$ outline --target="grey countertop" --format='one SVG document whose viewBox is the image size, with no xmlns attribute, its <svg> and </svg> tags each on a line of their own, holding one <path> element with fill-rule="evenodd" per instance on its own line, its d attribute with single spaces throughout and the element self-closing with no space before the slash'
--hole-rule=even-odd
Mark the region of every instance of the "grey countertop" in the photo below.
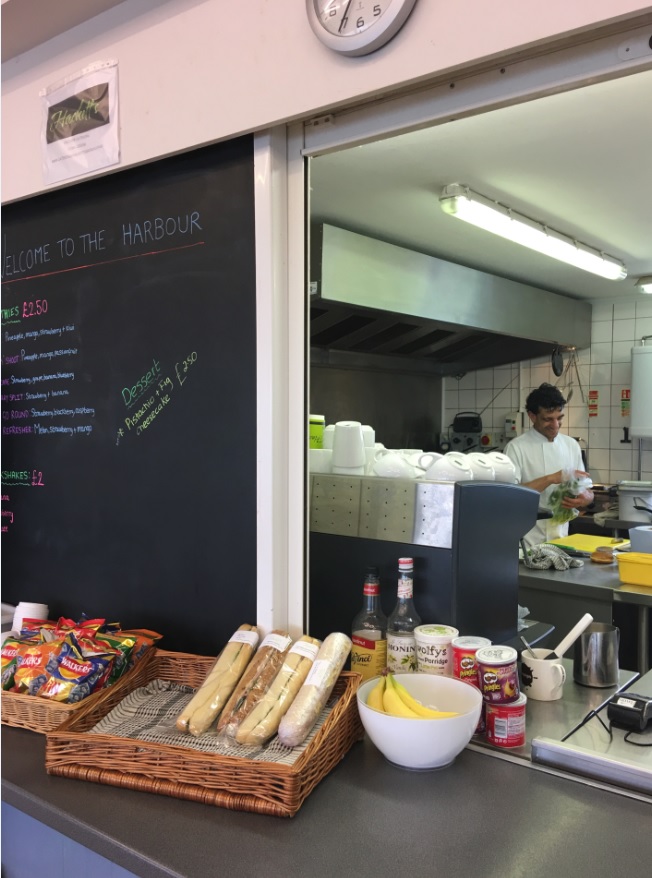
<svg viewBox="0 0 652 878">
<path fill-rule="evenodd" d="M 612 878 L 618 862 L 641 874 L 649 873 L 651 808 L 647 801 L 617 794 L 587 779 L 580 782 L 555 768 L 531 763 L 527 751 L 518 754 L 474 746 L 462 752 L 453 765 L 435 772 L 413 773 L 388 764 L 368 740 L 355 745 L 339 766 L 312 792 L 294 819 L 273 818 L 47 775 L 44 768 L 44 737 L 25 730 L 2 727 L 2 800 L 143 878 L 204 878 L 221 873 L 265 874 L 266 878 L 331 878 L 335 874 L 374 878 L 396 874 L 402 865 L 412 873 L 429 874 L 438 863 L 450 878 L 467 878 L 474 874 L 546 878 L 553 874 Z M 603 591 L 605 601 L 623 593 L 616 568 L 587 565 L 566 571 L 532 571 L 521 566 L 521 579 L 534 587 L 562 591 L 569 589 Z M 560 714 L 567 724 L 569 708 L 578 709 L 570 690 L 561 705 L 536 705 L 536 712 Z M 528 717 L 528 744 L 538 728 L 533 710 Z M 589 700 L 607 696 L 597 689 L 586 694 Z M 643 600 L 652 598 L 651 589 L 641 589 Z"/>
<path fill-rule="evenodd" d="M 268 878 L 331 878 L 335 874 L 374 878 L 408 870 L 412 874 L 430 874 L 438 863 L 449 878 L 467 878 L 475 874 L 548 878 L 553 874 L 613 878 L 615 863 L 626 863 L 635 873 L 649 873 L 651 809 L 647 801 L 618 794 L 590 781 L 580 782 L 555 769 L 531 763 L 527 749 L 515 754 L 494 749 L 468 748 L 447 768 L 431 772 L 410 772 L 388 764 L 369 741 L 358 743 L 328 777 L 313 791 L 294 818 L 273 818 L 47 775 L 44 768 L 44 737 L 28 731 L 3 727 L 2 793 L 4 801 L 143 878 L 200 878 L 220 874 L 263 874 Z M 604 690 L 588 690 L 580 705 L 576 692 L 569 692 L 566 705 L 537 705 L 528 740 L 549 712 L 576 713 L 604 696 Z"/>
<path fill-rule="evenodd" d="M 652 603 L 652 588 L 621 583 L 619 576 L 617 561 L 610 565 L 598 564 L 584 558 L 584 566 L 561 571 L 552 569 L 546 570 L 535 570 L 528 568 L 521 562 L 519 566 L 519 584 L 552 592 L 583 596 L 589 594 L 594 600 L 618 601 L 650 607 Z"/>
</svg>

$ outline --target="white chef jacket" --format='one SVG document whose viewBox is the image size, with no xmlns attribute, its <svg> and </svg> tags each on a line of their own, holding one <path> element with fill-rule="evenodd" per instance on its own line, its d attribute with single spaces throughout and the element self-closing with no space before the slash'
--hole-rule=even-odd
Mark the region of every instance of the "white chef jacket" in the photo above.
<svg viewBox="0 0 652 878">
<path fill-rule="evenodd" d="M 584 465 L 579 444 L 576 440 L 560 432 L 552 442 L 532 427 L 528 431 L 510 441 L 505 448 L 504 452 L 514 463 L 516 470 L 516 478 L 519 483 L 528 483 L 540 477 L 562 470 L 584 470 Z M 542 519 L 523 537 L 528 547 L 568 535 L 568 522 L 560 524 L 552 524 L 549 519 Z M 559 486 L 551 485 L 540 494 L 539 509 L 550 509 L 550 495 Z"/>
</svg>

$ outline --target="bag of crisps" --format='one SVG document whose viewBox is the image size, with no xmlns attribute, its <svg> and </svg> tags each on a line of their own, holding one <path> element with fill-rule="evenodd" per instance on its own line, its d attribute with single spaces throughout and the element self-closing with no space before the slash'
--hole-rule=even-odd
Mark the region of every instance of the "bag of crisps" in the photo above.
<svg viewBox="0 0 652 878">
<path fill-rule="evenodd" d="M 39 696 L 62 702 L 71 703 L 80 701 L 101 686 L 109 674 L 114 655 L 105 653 L 90 655 L 84 655 L 73 634 L 68 634 L 56 659 L 48 665 L 48 678 L 39 692 Z"/>
<path fill-rule="evenodd" d="M 37 695 L 45 684 L 49 675 L 47 669 L 48 664 L 58 653 L 62 645 L 60 640 L 55 642 L 34 644 L 28 643 L 21 644 L 19 651 L 21 657 L 15 673 L 13 691 L 30 695 Z"/>
</svg>

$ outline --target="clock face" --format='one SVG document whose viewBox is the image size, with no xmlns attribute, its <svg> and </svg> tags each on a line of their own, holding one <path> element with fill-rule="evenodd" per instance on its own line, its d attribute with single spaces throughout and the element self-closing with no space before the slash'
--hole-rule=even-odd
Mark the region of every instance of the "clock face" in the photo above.
<svg viewBox="0 0 652 878">
<path fill-rule="evenodd" d="M 398 31 L 406 21 L 417 0 L 307 0 L 307 11 L 312 28 L 321 41 L 330 48 L 343 54 L 354 55 L 368 54 L 388 42 Z"/>
<path fill-rule="evenodd" d="M 330 33 L 343 37 L 354 36 L 368 29 L 380 21 L 391 7 L 391 0 L 337 0 L 316 0 L 315 5 L 317 9 L 322 26 Z"/>
</svg>

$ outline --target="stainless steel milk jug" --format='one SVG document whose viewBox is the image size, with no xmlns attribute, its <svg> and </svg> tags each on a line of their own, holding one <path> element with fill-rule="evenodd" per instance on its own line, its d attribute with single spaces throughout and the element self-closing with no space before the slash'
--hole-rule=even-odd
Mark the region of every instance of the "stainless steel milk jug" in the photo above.
<svg viewBox="0 0 652 878">
<path fill-rule="evenodd" d="M 585 686 L 600 688 L 616 686 L 618 682 L 619 666 L 618 659 L 620 630 L 615 626 L 607 623 L 592 622 L 575 643 L 575 649 L 573 669 L 573 678 L 575 682 Z"/>
</svg>

